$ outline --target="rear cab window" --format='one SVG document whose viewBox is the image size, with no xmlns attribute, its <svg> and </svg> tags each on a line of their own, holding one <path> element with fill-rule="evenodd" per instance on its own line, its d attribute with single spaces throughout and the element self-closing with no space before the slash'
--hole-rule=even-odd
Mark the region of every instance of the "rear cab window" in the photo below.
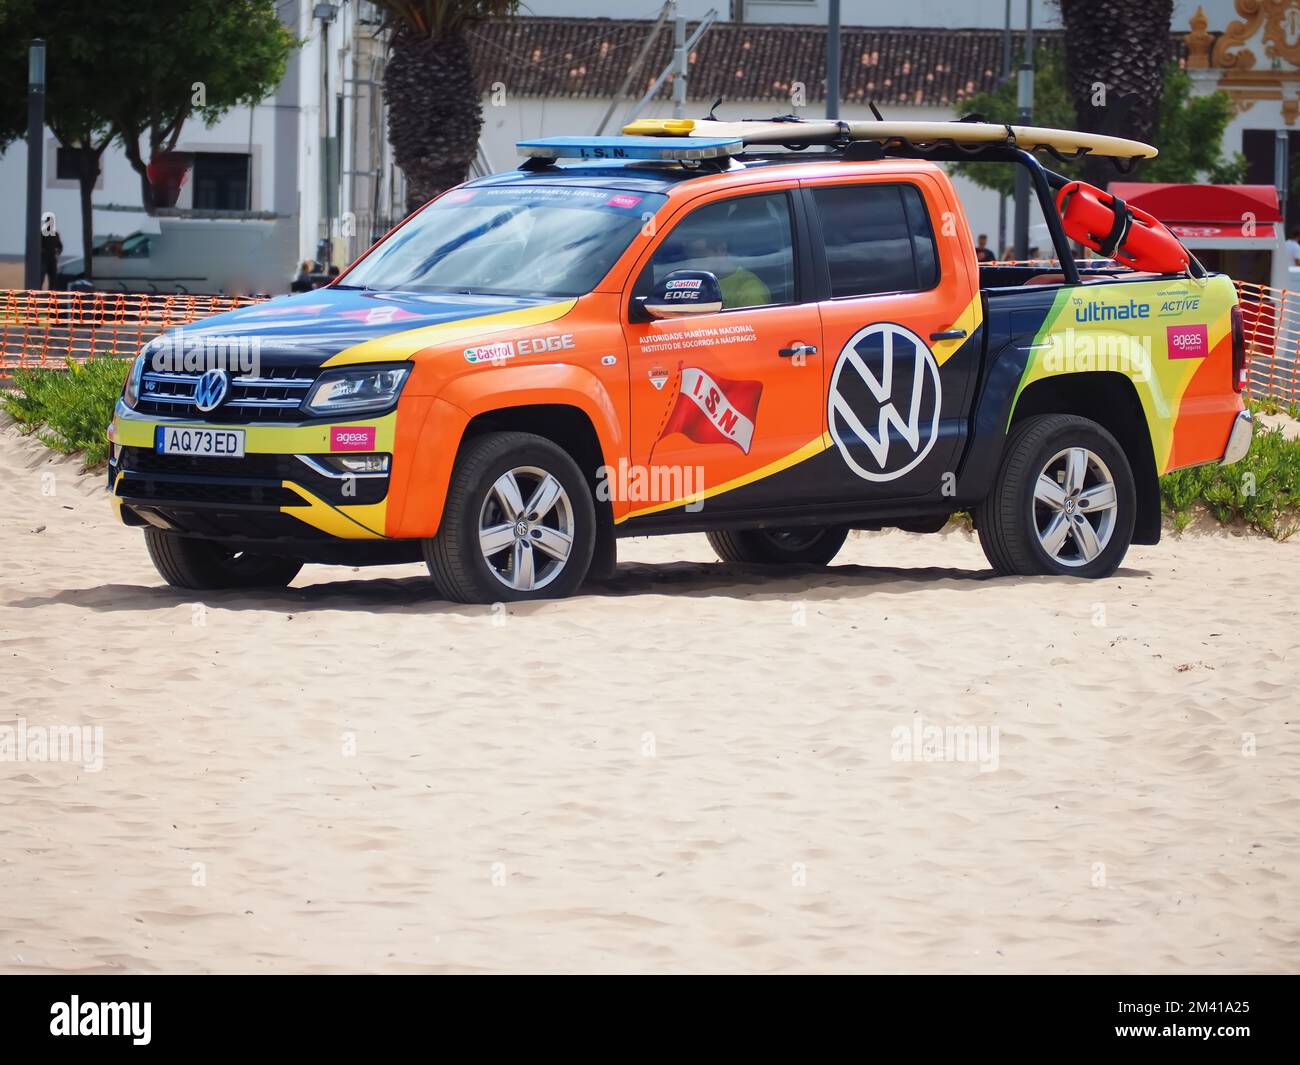
<svg viewBox="0 0 1300 1065">
<path fill-rule="evenodd" d="M 906 182 L 841 185 L 816 185 L 809 188 L 825 254 L 831 299 L 927 291 L 939 284 L 940 272 L 934 232 L 923 196 L 916 185 Z"/>
</svg>

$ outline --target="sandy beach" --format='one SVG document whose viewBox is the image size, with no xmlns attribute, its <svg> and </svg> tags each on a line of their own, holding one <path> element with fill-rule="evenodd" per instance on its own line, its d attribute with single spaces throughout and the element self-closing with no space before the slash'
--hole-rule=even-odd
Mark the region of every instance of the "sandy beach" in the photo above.
<svg viewBox="0 0 1300 1065">
<path fill-rule="evenodd" d="M 78 761 L 0 760 L 0 970 L 11 972 L 476 971 L 1284 972 L 1300 969 L 1300 545 L 1223 532 L 1135 548 L 1112 580 L 994 579 L 969 533 L 854 535 L 830 570 L 772 576 L 716 562 L 702 535 L 622 542 L 618 577 L 573 600 L 498 610 L 439 602 L 419 566 L 359 571 L 309 566 L 286 592 L 192 596 L 162 586 L 137 532 L 114 525 L 99 477 L 4 428 L 0 441 L 0 725 L 15 735 L 86 725 L 103 745 Z"/>
</svg>

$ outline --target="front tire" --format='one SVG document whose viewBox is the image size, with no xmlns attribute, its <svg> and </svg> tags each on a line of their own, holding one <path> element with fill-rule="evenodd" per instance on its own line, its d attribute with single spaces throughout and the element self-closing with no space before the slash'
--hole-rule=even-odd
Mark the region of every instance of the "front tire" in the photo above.
<svg viewBox="0 0 1300 1065">
<path fill-rule="evenodd" d="M 497 432 L 474 438 L 464 445 L 454 468 L 438 533 L 425 543 L 425 559 L 438 590 L 448 600 L 467 603 L 487 603 L 564 597 L 576 592 L 590 569 L 596 538 L 595 510 L 589 483 L 571 456 L 554 442 L 536 435 L 519 432 Z"/>
<path fill-rule="evenodd" d="M 1053 575 L 1099 578 L 1110 576 L 1119 567 L 1131 542 L 1136 518 L 1136 484 L 1126 455 L 1114 437 L 1098 423 L 1073 415 L 1047 415 L 1030 418 L 1017 426 L 1009 437 L 995 485 L 977 510 L 976 523 L 982 548 L 994 569 L 1002 575 Z"/>
<path fill-rule="evenodd" d="M 840 550 L 848 534 L 847 528 L 835 526 L 813 527 L 802 528 L 743 530 L 719 530 L 706 533 L 709 543 L 722 561 L 765 565 L 800 564 L 819 566 L 827 565 Z"/>
<path fill-rule="evenodd" d="M 302 563 L 287 559 L 251 553 L 219 542 L 181 536 L 155 528 L 146 528 L 144 532 L 147 549 L 157 571 L 170 586 L 190 590 L 205 590 L 286 587 L 302 569 Z"/>
</svg>

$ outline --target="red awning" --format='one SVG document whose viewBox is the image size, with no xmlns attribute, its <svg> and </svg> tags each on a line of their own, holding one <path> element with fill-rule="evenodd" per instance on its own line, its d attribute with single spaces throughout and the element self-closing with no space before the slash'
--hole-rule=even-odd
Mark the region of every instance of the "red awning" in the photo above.
<svg viewBox="0 0 1300 1065">
<path fill-rule="evenodd" d="M 1266 228 L 1262 223 L 1282 222 L 1276 187 L 1269 185 L 1207 185 L 1133 182 L 1114 182 L 1109 184 L 1108 191 L 1170 226 L 1181 236 L 1179 225 L 1195 224 L 1231 228 L 1234 232 L 1221 235 L 1242 238 L 1242 223 L 1249 220 L 1257 225 L 1257 235 Z"/>
</svg>

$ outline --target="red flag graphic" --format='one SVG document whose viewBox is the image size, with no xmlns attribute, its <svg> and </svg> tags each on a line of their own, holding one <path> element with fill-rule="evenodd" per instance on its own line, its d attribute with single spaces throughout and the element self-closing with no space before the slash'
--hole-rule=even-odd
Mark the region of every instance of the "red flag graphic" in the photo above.
<svg viewBox="0 0 1300 1065">
<path fill-rule="evenodd" d="M 702 369 L 692 367 L 681 369 L 679 393 L 659 439 L 680 432 L 696 443 L 730 442 L 748 454 L 751 446 L 763 384 L 757 381 L 736 381 L 712 376 Z"/>
</svg>

